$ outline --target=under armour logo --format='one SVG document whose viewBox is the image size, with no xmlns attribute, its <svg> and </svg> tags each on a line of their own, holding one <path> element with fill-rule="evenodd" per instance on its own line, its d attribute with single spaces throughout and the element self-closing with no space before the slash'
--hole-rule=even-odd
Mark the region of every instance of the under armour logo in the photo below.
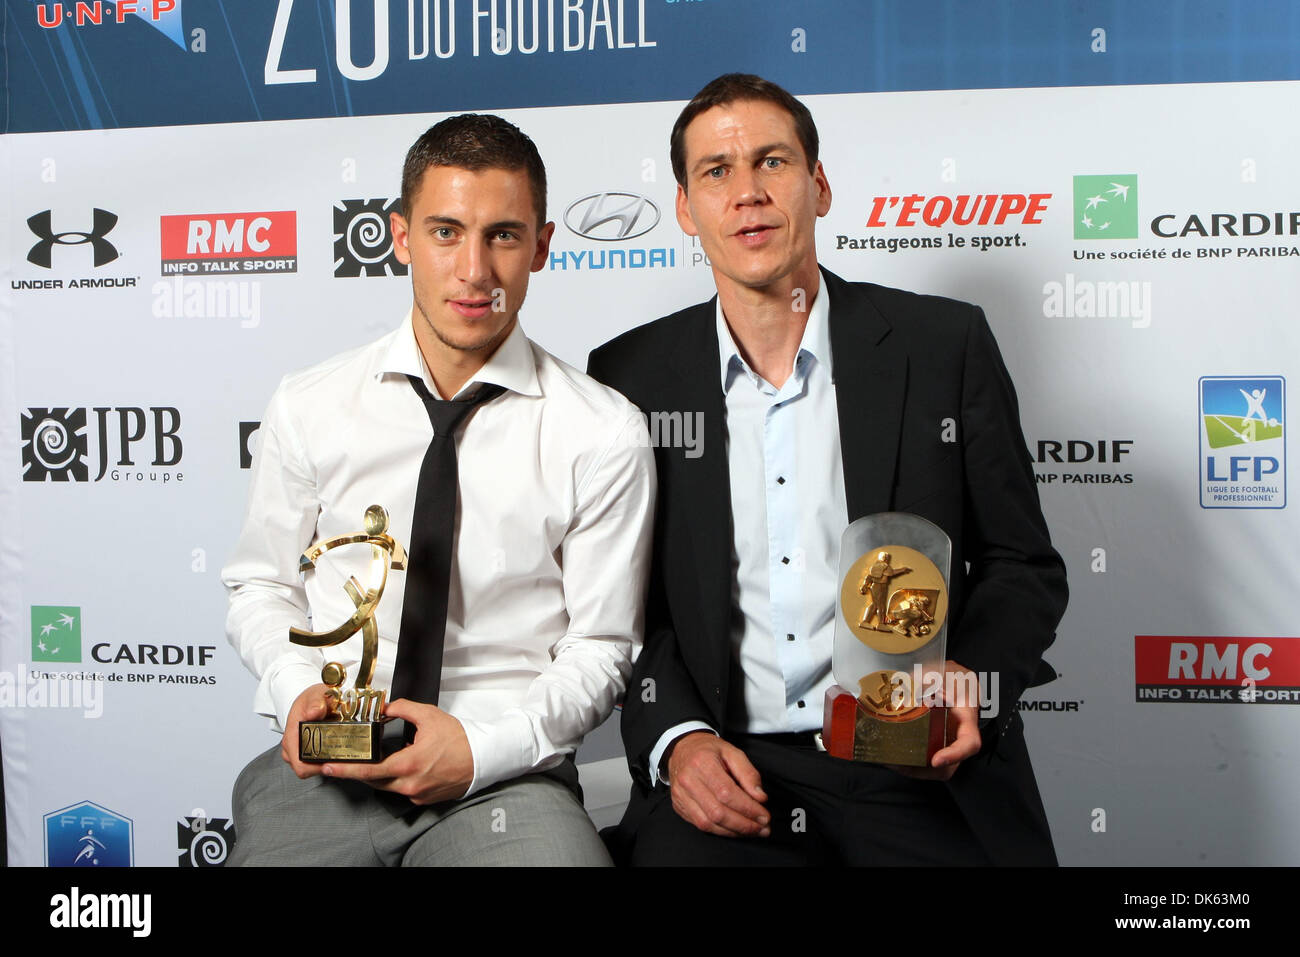
<svg viewBox="0 0 1300 957">
<path fill-rule="evenodd" d="M 29 228 L 40 239 L 31 249 L 27 256 L 28 261 L 44 268 L 51 268 L 52 252 L 54 244 L 69 245 L 91 244 L 94 256 L 94 266 L 98 267 L 118 259 L 118 250 L 105 237 L 114 227 L 118 219 L 117 214 L 98 208 L 94 208 L 91 232 L 69 231 L 54 234 L 51 222 L 51 211 L 47 210 L 32 216 L 27 221 Z"/>
</svg>

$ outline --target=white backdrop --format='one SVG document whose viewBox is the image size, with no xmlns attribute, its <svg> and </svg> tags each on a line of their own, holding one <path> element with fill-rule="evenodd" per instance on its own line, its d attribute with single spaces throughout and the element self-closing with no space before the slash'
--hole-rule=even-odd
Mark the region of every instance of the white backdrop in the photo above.
<svg viewBox="0 0 1300 957">
<path fill-rule="evenodd" d="M 1023 422 L 1053 537 L 1069 568 L 1072 602 L 1049 658 L 1062 678 L 1027 695 L 1029 742 L 1062 862 L 1072 864 L 1296 864 L 1300 840 L 1291 824 L 1300 755 L 1285 690 L 1300 687 L 1300 669 L 1288 599 L 1295 582 L 1297 524 L 1286 502 L 1286 412 L 1281 394 L 1300 353 L 1294 327 L 1300 241 L 1292 230 L 1298 84 L 1281 82 L 827 95 L 806 97 L 819 125 L 834 205 L 817 232 L 824 265 L 842 276 L 966 299 L 984 306 L 1020 393 Z M 223 637 L 225 598 L 217 577 L 237 535 L 246 487 L 239 423 L 257 421 L 280 375 L 377 337 L 399 322 L 411 298 L 406 277 L 335 277 L 334 209 L 344 201 L 395 197 L 405 147 L 445 113 L 10 135 L 2 143 L 9 192 L 0 316 L 0 519 L 0 714 L 11 863 L 39 865 L 98 820 L 105 863 L 170 864 L 189 857 L 185 831 L 223 831 L 236 771 L 275 740 L 249 709 L 254 685 Z M 581 368 L 589 349 L 622 331 L 711 294 L 711 275 L 675 222 L 666 138 L 681 102 L 501 110 L 535 139 L 549 167 L 552 220 L 577 199 L 608 190 L 644 195 L 663 214 L 651 232 L 626 242 L 593 242 L 559 225 L 550 266 L 534 278 L 521 320 L 529 336 Z M 161 216 L 296 211 L 296 272 L 185 277 L 180 288 L 161 272 Z M 42 438 L 22 434 L 43 419 L 75 424 L 67 410 L 85 409 L 85 481 L 23 481 Z M 1033 223 L 1017 212 L 1002 225 L 926 225 L 920 212 L 933 197 L 1046 194 Z M 1106 204 L 1075 208 L 1075 177 L 1101 177 L 1119 239 L 1075 239 L 1076 224 Z M 1272 489 L 1255 508 L 1202 508 L 1203 485 L 1216 490 L 1237 456 L 1244 484 Z M 1271 230 L 1256 236 L 1155 235 L 1152 220 L 1176 234 L 1194 213 L 1205 231 L 1254 211 Z M 612 248 L 666 250 L 667 267 L 591 269 Z M 92 231 L 95 207 L 119 217 L 106 234 L 118 257 L 95 268 L 93 243 L 67 231 Z M 26 258 L 40 236 L 25 220 L 48 208 L 54 234 L 49 269 Z M 938 248 L 848 248 L 861 240 L 940 239 Z M 1137 684 L 1177 686 L 1183 699 L 1137 700 Z M 1235 701 L 1191 702 L 1191 687 L 1230 687 Z M 1246 427 L 1251 390 L 1265 389 L 1260 424 Z M 616 744 L 607 728 L 587 758 L 608 758 Z M 84 677 L 36 689 L 31 672 Z M 1231 381 L 1201 404 L 1202 377 Z M 112 288 L 70 288 L 77 279 L 117 279 Z M 208 298 L 230 281 L 238 308 Z M 68 457 L 53 444 L 39 460 L 56 467 Z M 911 226 L 898 223 L 908 196 L 918 211 Z M 125 434 L 133 466 L 119 466 Z M 1135 669 L 1144 646 L 1155 664 Z M 96 480 L 103 443 L 109 469 Z M 974 248 L 995 236 L 1011 245 Z"/>
</svg>

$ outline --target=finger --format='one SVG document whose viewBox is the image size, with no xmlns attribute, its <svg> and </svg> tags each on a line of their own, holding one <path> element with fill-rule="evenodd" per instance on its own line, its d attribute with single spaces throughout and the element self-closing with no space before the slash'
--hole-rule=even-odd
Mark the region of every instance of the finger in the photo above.
<svg viewBox="0 0 1300 957">
<path fill-rule="evenodd" d="M 680 817 L 700 830 L 722 837 L 733 838 L 758 836 L 767 837 L 770 833 L 769 829 L 761 828 L 754 822 L 726 808 L 709 798 L 705 790 L 705 804 L 697 800 L 698 792 L 690 792 L 685 789 L 679 790 L 675 785 L 672 789 L 673 808 Z"/>
<path fill-rule="evenodd" d="M 420 703 L 403 698 L 388 703 L 385 708 L 385 714 L 391 717 L 404 719 L 419 727 L 422 718 L 426 723 L 433 714 L 441 711 L 435 706 Z"/>
<path fill-rule="evenodd" d="M 770 817 L 764 808 L 746 794 L 742 786 L 730 776 L 720 762 L 711 762 L 683 781 L 685 793 L 698 807 L 708 822 L 731 831 L 748 835 L 760 833 L 770 824 Z"/>
<path fill-rule="evenodd" d="M 722 760 L 731 777 L 740 784 L 751 798 L 759 803 L 767 801 L 767 796 L 761 785 L 761 776 L 745 754 L 739 748 L 729 747 L 723 749 L 721 753 Z"/>
<path fill-rule="evenodd" d="M 978 753 L 982 744 L 980 736 L 976 711 L 972 708 L 951 708 L 950 713 L 953 740 L 946 747 L 937 752 L 932 759 L 932 766 L 937 767 L 953 766 Z"/>
<path fill-rule="evenodd" d="M 702 782 L 715 800 L 759 824 L 766 824 L 768 819 L 767 810 L 750 796 L 749 789 L 734 777 L 725 760 L 724 753 L 712 756 L 712 761 L 703 762 L 697 769 Z M 753 769 L 745 755 L 741 753 L 740 760 Z M 755 777 L 759 773 L 754 771 Z"/>
<path fill-rule="evenodd" d="M 700 769 L 702 781 L 707 787 L 713 799 L 737 813 L 753 821 L 760 826 L 766 826 L 770 818 L 764 806 L 752 797 L 748 788 L 733 776 L 723 758 L 719 757 L 716 761 L 707 763 Z M 753 770 L 747 759 L 741 754 L 740 759 Z M 759 794 L 763 793 L 759 787 Z"/>
<path fill-rule="evenodd" d="M 391 789 L 390 784 L 401 775 L 401 769 L 394 766 L 402 752 L 396 752 L 378 763 L 348 762 L 331 762 L 320 766 L 320 772 L 326 776 L 354 780 L 364 781 L 375 787 L 383 789 Z"/>
</svg>

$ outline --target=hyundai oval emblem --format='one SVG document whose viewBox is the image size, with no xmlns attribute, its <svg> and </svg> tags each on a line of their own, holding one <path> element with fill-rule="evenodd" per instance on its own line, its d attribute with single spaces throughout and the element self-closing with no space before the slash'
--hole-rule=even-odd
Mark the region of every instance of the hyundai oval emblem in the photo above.
<svg viewBox="0 0 1300 957">
<path fill-rule="evenodd" d="M 565 210 L 564 221 L 569 230 L 584 238 L 597 241 L 617 241 L 635 238 L 651 231 L 659 221 L 660 213 L 656 204 L 646 197 L 634 193 L 610 191 L 592 194 L 576 200 Z"/>
</svg>

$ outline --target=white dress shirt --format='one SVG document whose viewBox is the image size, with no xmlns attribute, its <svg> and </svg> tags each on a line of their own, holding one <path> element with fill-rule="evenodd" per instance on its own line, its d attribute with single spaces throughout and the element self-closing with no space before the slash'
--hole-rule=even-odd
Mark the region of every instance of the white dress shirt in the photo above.
<svg viewBox="0 0 1300 957">
<path fill-rule="evenodd" d="M 476 409 L 457 434 L 460 504 L 451 573 L 439 707 L 461 720 L 474 757 L 474 776 L 467 795 L 504 779 L 554 766 L 610 714 L 623 691 L 642 637 L 656 476 L 643 417 L 624 397 L 549 355 L 516 328 L 458 395 L 495 382 L 508 391 Z M 356 610 L 342 587 L 351 574 L 366 583 L 370 549 L 359 544 L 331 550 L 303 580 L 296 571 L 299 554 L 317 539 L 362 531 L 365 508 L 380 503 L 390 514 L 390 535 L 408 544 L 420 466 L 433 431 L 428 416 L 406 375 L 421 376 L 433 395 L 437 393 L 419 351 L 409 313 L 400 328 L 376 342 L 284 378 L 262 419 L 242 534 L 222 577 L 230 592 L 227 635 L 259 682 L 253 708 L 282 728 L 295 698 L 320 679 L 326 660 L 345 664 L 350 687 L 361 657 L 361 633 L 334 647 L 312 650 L 289 643 L 290 625 L 328 631 Z M 392 571 L 376 614 L 380 649 L 373 687 L 390 688 L 403 606 L 404 572 Z"/>
<path fill-rule="evenodd" d="M 752 370 L 740 355 L 718 301 L 716 316 L 722 390 L 724 394 L 733 533 L 732 632 L 732 692 L 729 697 L 728 730 L 756 733 L 800 732 L 822 728 L 824 692 L 834 683 L 831 668 L 840 540 L 848 521 L 829 331 L 829 297 L 824 280 L 812 305 L 791 373 L 779 390 Z M 717 730 L 701 722 L 688 722 L 668 729 L 650 755 L 650 773 L 657 776 L 663 754 L 672 741 L 691 730 Z"/>
</svg>

